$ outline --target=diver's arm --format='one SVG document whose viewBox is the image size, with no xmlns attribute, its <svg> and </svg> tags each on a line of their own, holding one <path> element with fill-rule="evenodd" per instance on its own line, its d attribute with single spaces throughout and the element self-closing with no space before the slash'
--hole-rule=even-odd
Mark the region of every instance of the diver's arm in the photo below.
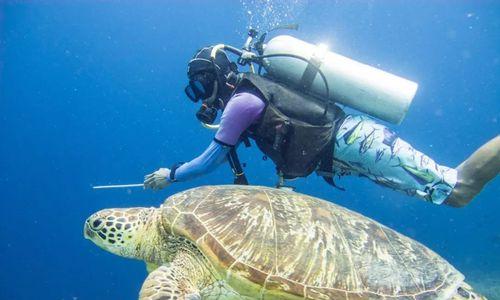
<svg viewBox="0 0 500 300">
<path fill-rule="evenodd" d="M 212 171 L 227 159 L 227 155 L 232 147 L 236 147 L 242 133 L 253 123 L 258 120 L 265 107 L 265 103 L 258 97 L 250 93 L 242 92 L 234 95 L 228 103 L 221 117 L 220 127 L 215 136 L 214 140 L 202 155 L 187 163 L 181 165 L 177 168 L 173 168 L 173 173 L 170 177 L 170 181 L 186 181 L 195 178 Z"/>
<path fill-rule="evenodd" d="M 145 188 L 157 189 L 161 189 L 176 181 L 187 181 L 195 178 L 212 171 L 227 159 L 227 155 L 231 149 L 237 145 L 241 135 L 250 125 L 258 120 L 265 107 L 265 103 L 258 97 L 252 94 L 243 92 L 235 94 L 228 103 L 221 118 L 220 128 L 217 132 L 214 140 L 204 152 L 199 156 L 187 163 L 180 164 L 176 164 L 172 169 L 162 168 L 150 174 L 146 175 L 144 184 Z"/>
<path fill-rule="evenodd" d="M 187 181 L 208 173 L 212 171 L 221 164 L 226 161 L 228 152 L 230 151 L 231 147 L 224 145 L 214 140 L 202 154 L 189 162 L 185 163 L 174 169 L 174 174 L 170 176 L 168 180 L 172 181 Z"/>
</svg>

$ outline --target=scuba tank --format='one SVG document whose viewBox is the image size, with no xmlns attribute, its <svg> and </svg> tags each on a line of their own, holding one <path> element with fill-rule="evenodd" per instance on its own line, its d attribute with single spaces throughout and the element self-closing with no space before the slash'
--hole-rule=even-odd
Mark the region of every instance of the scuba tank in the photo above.
<svg viewBox="0 0 500 300">
<path fill-rule="evenodd" d="M 325 48 L 308 43 L 287 35 L 281 35 L 273 38 L 262 46 L 263 54 L 262 65 L 271 77 L 288 85 L 313 94 L 318 97 L 327 98 L 388 122 L 400 124 L 405 116 L 417 90 L 419 84 L 332 52 L 328 52 Z M 319 70 L 325 75 L 316 76 Z M 302 61 L 296 57 L 303 57 Z"/>
</svg>

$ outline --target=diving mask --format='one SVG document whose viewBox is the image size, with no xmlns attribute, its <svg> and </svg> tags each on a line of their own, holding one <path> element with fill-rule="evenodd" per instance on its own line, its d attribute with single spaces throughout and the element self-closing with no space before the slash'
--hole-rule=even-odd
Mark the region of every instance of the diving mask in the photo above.
<svg viewBox="0 0 500 300">
<path fill-rule="evenodd" d="M 184 90 L 187 97 L 192 101 L 196 103 L 200 100 L 208 99 L 212 94 L 214 81 L 215 81 L 215 75 L 207 72 L 202 72 L 204 73 L 199 73 L 193 76 L 189 81 L 189 83 Z"/>
</svg>

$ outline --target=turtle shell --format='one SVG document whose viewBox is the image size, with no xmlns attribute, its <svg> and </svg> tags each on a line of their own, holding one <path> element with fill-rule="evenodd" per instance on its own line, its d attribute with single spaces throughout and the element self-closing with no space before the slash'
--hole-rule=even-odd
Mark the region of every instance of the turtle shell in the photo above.
<svg viewBox="0 0 500 300">
<path fill-rule="evenodd" d="M 243 295 L 255 298 L 272 299 L 446 299 L 455 293 L 457 287 L 463 280 L 463 275 L 441 257 L 423 245 L 359 214 L 329 202 L 295 192 L 255 186 L 228 186 L 199 187 L 173 195 L 162 205 L 162 215 L 172 234 L 184 236 L 193 241 L 233 288 Z"/>
</svg>

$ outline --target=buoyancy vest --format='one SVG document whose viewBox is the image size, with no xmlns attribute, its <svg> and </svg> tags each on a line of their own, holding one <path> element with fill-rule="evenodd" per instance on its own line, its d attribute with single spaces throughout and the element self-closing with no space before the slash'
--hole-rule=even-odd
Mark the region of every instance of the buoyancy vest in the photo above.
<svg viewBox="0 0 500 300">
<path fill-rule="evenodd" d="M 247 135 L 255 141 L 260 150 L 276 164 L 278 170 L 284 178 L 306 177 L 315 170 L 322 159 L 326 155 L 333 160 L 333 140 L 336 128 L 336 122 L 345 115 L 338 106 L 290 88 L 273 80 L 251 73 L 244 73 L 241 77 L 235 91 L 242 89 L 249 90 L 260 95 L 266 107 L 258 123 L 250 127 L 247 131 Z"/>
</svg>

